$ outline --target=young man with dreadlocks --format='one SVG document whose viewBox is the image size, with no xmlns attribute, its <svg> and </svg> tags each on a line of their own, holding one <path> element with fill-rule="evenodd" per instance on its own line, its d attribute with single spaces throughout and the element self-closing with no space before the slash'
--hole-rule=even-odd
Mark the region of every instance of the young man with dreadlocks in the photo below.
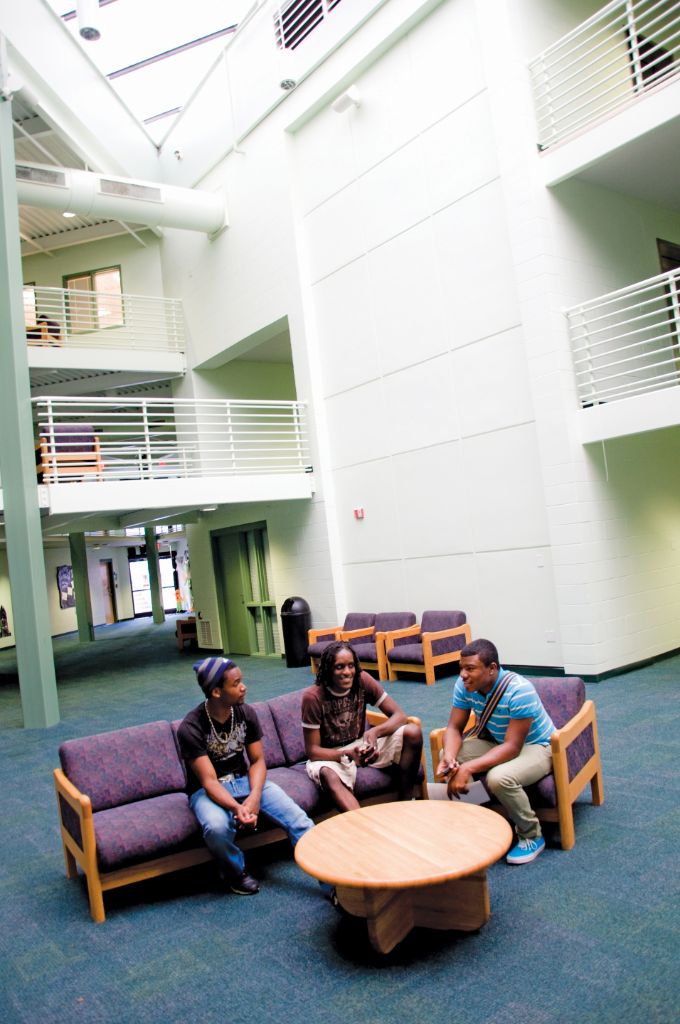
<svg viewBox="0 0 680 1024">
<path fill-rule="evenodd" d="M 327 791 L 340 811 L 354 810 L 360 805 L 353 793 L 358 766 L 384 767 L 395 763 L 399 770 L 399 791 L 401 799 L 411 799 L 420 761 L 422 742 L 420 726 L 408 722 L 405 713 L 372 676 L 361 670 L 356 653 L 346 642 L 338 641 L 327 646 L 321 657 L 316 682 L 304 691 L 302 699 L 302 720 L 307 758 L 306 773 L 319 786 Z M 365 710 L 370 703 L 388 717 L 380 725 L 365 729 Z"/>
<path fill-rule="evenodd" d="M 204 841 L 218 863 L 222 879 L 231 891 L 240 895 L 250 895 L 259 892 L 258 882 L 246 871 L 243 853 L 235 842 L 237 831 L 256 827 L 260 810 L 285 830 L 293 846 L 314 823 L 277 784 L 266 780 L 266 766 L 261 738 L 262 734 L 255 709 L 245 703 L 246 689 L 240 668 L 231 660 L 220 657 L 209 657 L 193 666 L 205 699 L 184 718 L 178 731 L 180 749 L 188 767 L 190 806 L 202 829 Z"/>
</svg>

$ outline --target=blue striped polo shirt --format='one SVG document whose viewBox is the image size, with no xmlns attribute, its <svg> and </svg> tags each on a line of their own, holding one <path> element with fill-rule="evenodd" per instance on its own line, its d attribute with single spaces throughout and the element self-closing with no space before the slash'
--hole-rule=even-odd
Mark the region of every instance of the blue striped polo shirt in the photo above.
<svg viewBox="0 0 680 1024">
<path fill-rule="evenodd" d="M 514 679 L 510 682 L 485 727 L 497 743 L 503 742 L 510 719 L 532 718 L 532 723 L 524 744 L 548 745 L 555 726 L 545 710 L 537 693 L 530 681 L 516 674 Z M 509 673 L 499 667 L 499 674 L 493 688 L 488 695 L 467 692 L 460 677 L 455 682 L 452 703 L 454 707 L 473 711 L 478 719 L 483 712 L 487 701 L 493 695 L 503 677 Z"/>
</svg>

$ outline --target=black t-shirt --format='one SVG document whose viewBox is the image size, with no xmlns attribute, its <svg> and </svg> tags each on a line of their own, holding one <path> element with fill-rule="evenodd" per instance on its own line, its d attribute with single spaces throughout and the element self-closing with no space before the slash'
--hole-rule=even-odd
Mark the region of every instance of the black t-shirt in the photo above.
<svg viewBox="0 0 680 1024">
<path fill-rule="evenodd" d="M 247 764 L 244 754 L 244 748 L 261 739 L 262 734 L 256 711 L 249 704 L 233 705 L 233 720 L 222 725 L 214 720 L 214 733 L 205 709 L 205 703 L 201 703 L 186 715 L 179 727 L 178 736 L 181 753 L 187 763 L 188 787 L 190 793 L 201 787 L 190 766 L 190 762 L 201 756 L 209 756 L 218 778 L 228 774 L 243 775 L 247 773 Z"/>
</svg>

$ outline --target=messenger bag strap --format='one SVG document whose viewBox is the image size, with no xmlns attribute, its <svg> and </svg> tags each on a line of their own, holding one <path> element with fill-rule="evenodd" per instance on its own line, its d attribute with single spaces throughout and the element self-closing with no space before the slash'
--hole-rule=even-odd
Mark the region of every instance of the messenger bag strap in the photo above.
<svg viewBox="0 0 680 1024">
<path fill-rule="evenodd" d="M 482 713 L 471 728 L 463 733 L 463 738 L 477 738 L 483 731 L 501 699 L 510 682 L 516 678 L 516 673 L 507 672 L 496 689 L 492 697 L 488 700 Z"/>
</svg>

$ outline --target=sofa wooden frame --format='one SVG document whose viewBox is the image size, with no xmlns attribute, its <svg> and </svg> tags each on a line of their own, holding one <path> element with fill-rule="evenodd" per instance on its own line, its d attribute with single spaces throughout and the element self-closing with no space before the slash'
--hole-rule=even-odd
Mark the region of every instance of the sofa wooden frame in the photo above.
<svg viewBox="0 0 680 1024">
<path fill-rule="evenodd" d="M 97 859 L 97 848 L 91 799 L 71 783 L 61 768 L 54 770 L 60 831 L 67 879 L 77 878 L 79 865 L 86 879 L 90 911 L 94 923 L 101 923 L 105 921 L 104 892 L 194 866 L 212 861 L 212 855 L 204 845 L 107 872 L 100 871 Z M 239 838 L 239 845 L 244 851 L 286 839 L 286 833 L 278 826 L 246 835 Z M 63 822 L 61 798 L 70 806 L 78 818 L 82 843 L 78 844 Z M 362 805 L 393 801 L 397 799 L 396 793 L 386 793 L 362 800 Z M 421 756 L 423 775 L 419 798 L 428 799 L 426 768 L 424 750 Z M 366 715 L 368 725 L 377 725 L 387 717 L 380 712 L 369 710 Z M 339 812 L 332 809 L 313 817 L 316 823 Z M 421 725 L 419 718 L 410 715 L 407 721 Z"/>
</svg>

